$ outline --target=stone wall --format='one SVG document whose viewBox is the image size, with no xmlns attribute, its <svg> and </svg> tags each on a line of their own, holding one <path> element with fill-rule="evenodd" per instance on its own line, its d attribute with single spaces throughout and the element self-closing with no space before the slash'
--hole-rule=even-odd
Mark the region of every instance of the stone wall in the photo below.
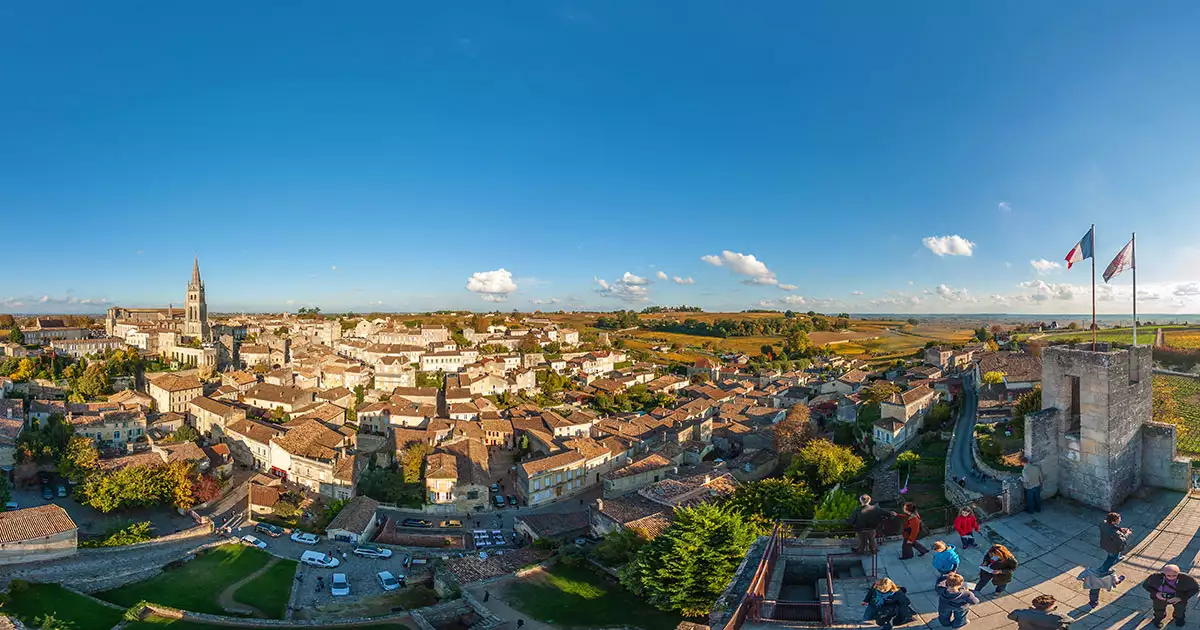
<svg viewBox="0 0 1200 630">
<path fill-rule="evenodd" d="M 871 495 L 874 501 L 881 503 L 898 501 L 900 497 L 899 491 L 900 487 L 899 471 L 890 469 L 877 472 L 875 475 Z"/>
<path fill-rule="evenodd" d="M 329 628 L 363 626 L 410 619 L 421 628 L 435 628 L 462 619 L 469 619 L 472 624 L 481 620 L 495 622 L 496 618 L 477 600 L 469 594 L 464 593 L 464 597 L 401 613 L 375 617 L 347 617 L 334 620 L 286 620 L 243 618 L 188 611 L 149 603 L 143 611 L 143 617 L 152 615 L 157 617 L 212 624 L 219 626 L 293 628 Z"/>
<path fill-rule="evenodd" d="M 972 455 L 974 464 L 977 469 L 1003 483 L 1005 479 L 1015 478 L 1020 479 L 1020 474 L 1007 471 L 1002 471 L 989 466 L 982 458 L 979 450 L 978 441 L 973 434 L 971 441 Z"/>
<path fill-rule="evenodd" d="M 1177 457 L 1176 448 L 1176 426 L 1169 424 L 1154 422 L 1146 422 L 1142 428 L 1142 481 L 1145 485 L 1187 492 L 1190 486 L 1190 461 L 1186 458 Z"/>
</svg>

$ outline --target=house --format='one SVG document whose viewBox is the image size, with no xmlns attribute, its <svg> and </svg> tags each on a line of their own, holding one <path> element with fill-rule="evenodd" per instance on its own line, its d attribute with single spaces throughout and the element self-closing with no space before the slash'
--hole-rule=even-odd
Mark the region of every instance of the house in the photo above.
<svg viewBox="0 0 1200 630">
<path fill-rule="evenodd" d="M 55 340 L 72 340 L 85 339 L 90 336 L 90 332 L 87 328 L 67 326 L 62 319 L 37 317 L 33 327 L 19 329 L 24 336 L 23 343 L 27 345 L 45 345 Z"/>
<path fill-rule="evenodd" d="M 452 505 L 454 501 L 454 491 L 458 477 L 456 457 L 452 454 L 444 452 L 429 453 L 425 459 L 425 473 L 426 495 L 429 503 L 435 505 Z"/>
<path fill-rule="evenodd" d="M 448 454 L 454 458 L 453 485 L 448 497 L 443 490 L 445 479 L 439 484 L 438 497 L 441 503 L 454 503 L 458 512 L 478 511 L 487 507 L 490 498 L 488 486 L 491 482 L 488 472 L 489 460 L 487 447 L 480 441 L 471 437 L 450 442 L 441 447 L 442 454 Z M 444 458 L 437 461 L 438 465 L 445 468 L 446 464 Z"/>
<path fill-rule="evenodd" d="M 911 368 L 904 374 L 910 382 L 922 380 L 931 380 L 941 378 L 943 373 L 940 367 L 927 365 L 928 366 L 919 366 Z"/>
<path fill-rule="evenodd" d="M 717 381 L 720 377 L 721 364 L 718 360 L 702 357 L 694 361 L 693 365 L 687 367 L 687 376 L 690 378 L 696 375 L 704 375 L 711 381 Z"/>
<path fill-rule="evenodd" d="M 126 389 L 108 396 L 108 402 L 113 403 L 118 403 L 124 406 L 129 405 L 138 405 L 143 407 L 147 410 L 153 410 L 155 402 L 153 398 L 146 394 L 132 389 Z"/>
<path fill-rule="evenodd" d="M 266 345 L 260 344 L 241 344 L 238 350 L 238 355 L 241 361 L 241 365 L 246 368 L 254 368 L 260 365 L 270 366 L 273 365 L 271 348 Z M 276 363 L 281 364 L 282 360 Z"/>
<path fill-rule="evenodd" d="M 0 399 L 0 471 L 6 472 L 11 471 L 15 463 L 17 441 L 24 427 L 23 414 L 17 413 L 13 411 L 8 399 Z M 21 401 L 15 400 L 16 405 L 19 412 Z"/>
<path fill-rule="evenodd" d="M 229 386 L 240 392 L 245 392 L 258 383 L 258 379 L 256 375 L 243 371 L 229 371 L 221 374 L 222 385 Z"/>
<path fill-rule="evenodd" d="M 225 443 L 230 449 L 234 462 L 261 472 L 265 472 L 271 470 L 271 441 L 285 432 L 280 425 L 246 419 L 242 419 L 226 426 L 224 433 Z"/>
<path fill-rule="evenodd" d="M 412 402 L 437 406 L 439 403 L 439 389 L 435 387 L 397 387 L 392 392 L 392 399 L 399 397 Z"/>
<path fill-rule="evenodd" d="M 286 432 L 270 441 L 270 463 L 272 472 L 304 487 L 310 491 L 328 497 L 335 497 L 335 472 L 339 456 L 345 455 L 345 450 L 353 441 L 353 433 L 347 434 L 338 431 L 313 418 L 284 424 Z"/>
<path fill-rule="evenodd" d="M 518 516 L 514 520 L 514 530 L 529 543 L 541 539 L 545 539 L 558 542 L 567 541 L 588 533 L 588 513 L 580 511 L 557 514 L 543 514 Z"/>
<path fill-rule="evenodd" d="M 880 403 L 881 418 L 873 424 L 876 457 L 882 457 L 899 450 L 911 440 L 917 437 L 925 416 L 936 400 L 937 394 L 928 384 L 922 384 L 901 393 L 894 394 L 887 400 Z"/>
<path fill-rule="evenodd" d="M 162 373 L 147 377 L 147 392 L 154 401 L 156 410 L 160 412 L 170 412 L 186 413 L 189 402 L 195 398 L 203 395 L 203 387 L 198 378 L 194 375 L 183 376 L 171 373 Z"/>
<path fill-rule="evenodd" d="M 662 533 L 673 521 L 676 508 L 694 506 L 719 499 L 732 493 L 736 488 L 736 483 L 729 473 L 711 472 L 683 477 L 670 477 L 644 487 L 634 494 L 613 498 L 602 498 L 589 505 L 589 528 L 593 536 L 605 536 L 620 529 L 632 529 L 649 540 Z"/>
<path fill-rule="evenodd" d="M 1012 400 L 1040 385 L 1042 368 L 1040 357 L 1031 353 L 1006 351 L 982 353 L 977 356 L 974 367 L 974 382 L 978 388 L 983 385 L 983 377 L 989 373 L 998 373 L 1002 375 L 1002 382 L 1008 399 Z"/>
<path fill-rule="evenodd" d="M 314 400 L 313 392 L 292 386 L 266 383 L 259 383 L 254 386 L 243 395 L 243 403 L 266 410 L 274 410 L 278 409 L 290 414 L 297 408 L 312 404 Z"/>
<path fill-rule="evenodd" d="M 499 446 L 506 449 L 510 449 L 514 447 L 514 428 L 511 420 L 503 419 L 484 419 L 479 423 L 484 433 L 484 444 L 488 446 Z"/>
<path fill-rule="evenodd" d="M 674 375 L 665 375 L 653 379 L 646 383 L 646 386 L 649 391 L 656 394 L 674 394 L 688 385 L 687 380 Z"/>
<path fill-rule="evenodd" d="M 202 435 L 208 436 L 215 440 L 222 440 L 226 426 L 247 418 L 245 409 L 207 397 L 201 396 L 189 402 L 187 408 L 187 413 L 191 425 Z"/>
<path fill-rule="evenodd" d="M 278 479 L 271 478 L 275 483 L 268 485 L 262 485 L 252 478 L 248 491 L 248 507 L 251 517 L 258 514 L 273 514 L 276 506 L 285 492 L 278 484 Z"/>
<path fill-rule="evenodd" d="M 102 355 L 108 352 L 125 348 L 126 344 L 123 339 L 110 337 L 106 338 L 94 338 L 54 340 L 50 343 L 51 348 L 56 354 L 77 359 L 90 355 Z"/>
<path fill-rule="evenodd" d="M 366 496 L 356 496 L 347 503 L 342 509 L 330 522 L 326 528 L 326 532 L 330 539 L 360 545 L 370 541 L 379 525 L 379 519 L 375 516 L 379 506 L 379 502 Z"/>
<path fill-rule="evenodd" d="M 355 400 L 355 393 L 343 385 L 317 393 L 314 399 L 319 402 L 327 402 L 345 409 L 350 407 Z"/>
<path fill-rule="evenodd" d="M 78 527 L 64 509 L 54 503 L 36 507 L 0 512 L 0 564 L 43 562 L 75 554 L 78 546 Z"/>
<path fill-rule="evenodd" d="M 542 414 L 542 420 L 555 437 L 585 436 L 590 434 L 590 430 L 595 418 L 579 413 L 573 413 L 567 418 L 553 411 L 547 411 Z"/>
<path fill-rule="evenodd" d="M 590 476 L 585 468 L 586 457 L 579 452 L 567 451 L 557 454 L 526 461 L 518 465 L 518 488 L 529 507 L 551 502 L 560 498 L 578 493 L 587 487 Z"/>
<path fill-rule="evenodd" d="M 868 375 L 866 372 L 859 370 L 850 370 L 833 381 L 833 393 L 837 393 L 843 395 L 848 395 L 857 392 L 866 382 Z"/>
<path fill-rule="evenodd" d="M 93 439 L 97 444 L 118 447 L 124 446 L 128 442 L 133 441 L 145 434 L 147 429 L 147 417 L 141 407 L 108 409 L 94 409 L 89 406 L 78 406 L 83 408 L 70 409 L 66 416 L 66 422 L 73 426 L 76 434 Z"/>
<path fill-rule="evenodd" d="M 421 404 L 400 399 L 393 402 L 380 402 L 364 405 L 358 409 L 357 416 L 360 429 L 371 433 L 384 434 L 388 427 L 405 427 L 416 428 L 426 426 L 429 420 L 437 415 L 436 405 L 428 404 Z"/>
<path fill-rule="evenodd" d="M 667 473 L 675 468 L 675 463 L 655 451 L 622 467 L 601 475 L 604 498 L 611 498 L 631 493 L 647 485 L 657 482 L 666 477 Z"/>
</svg>

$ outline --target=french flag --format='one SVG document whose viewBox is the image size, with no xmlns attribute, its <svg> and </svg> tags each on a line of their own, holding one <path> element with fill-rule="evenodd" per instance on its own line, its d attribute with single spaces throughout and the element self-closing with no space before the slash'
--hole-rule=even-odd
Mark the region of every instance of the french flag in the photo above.
<svg viewBox="0 0 1200 630">
<path fill-rule="evenodd" d="M 1069 252 L 1065 258 L 1068 264 L 1068 270 L 1073 264 L 1089 258 L 1093 258 L 1094 240 L 1094 226 L 1085 235 Z"/>
</svg>

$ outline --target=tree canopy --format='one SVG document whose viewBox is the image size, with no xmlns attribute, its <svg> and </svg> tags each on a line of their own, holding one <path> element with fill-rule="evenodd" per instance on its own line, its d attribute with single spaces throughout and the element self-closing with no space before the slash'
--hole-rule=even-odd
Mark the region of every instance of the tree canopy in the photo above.
<svg viewBox="0 0 1200 630">
<path fill-rule="evenodd" d="M 784 454 L 797 453 L 803 446 L 817 436 L 818 430 L 816 426 L 810 419 L 810 411 L 807 405 L 800 403 L 790 407 L 784 419 L 772 427 L 773 444 L 777 453 Z"/>
<path fill-rule="evenodd" d="M 822 490 L 853 479 L 861 472 L 864 466 L 863 460 L 848 447 L 835 444 L 824 438 L 809 441 L 793 458 L 792 463 L 786 474 L 789 478 L 804 480 L 809 487 Z"/>
<path fill-rule="evenodd" d="M 983 375 L 982 380 L 984 384 L 991 385 L 998 385 L 1003 383 L 1006 375 L 1003 371 L 988 371 Z"/>
<path fill-rule="evenodd" d="M 814 494 L 802 483 L 782 478 L 768 478 L 743 484 L 725 501 L 728 507 L 750 517 L 760 517 L 768 521 L 784 519 L 798 519 L 811 517 L 814 507 Z"/>
<path fill-rule="evenodd" d="M 621 574 L 622 584 L 657 608 L 693 617 L 707 615 L 713 603 L 731 581 L 738 567 L 762 529 L 733 510 L 704 503 L 698 507 L 677 509 L 674 522 L 660 535 L 639 549 L 634 559 Z"/>
<path fill-rule="evenodd" d="M 867 404 L 878 404 L 891 398 L 892 395 L 899 393 L 899 388 L 894 384 L 886 380 L 879 379 L 872 382 L 862 387 L 859 393 L 860 398 Z"/>
</svg>

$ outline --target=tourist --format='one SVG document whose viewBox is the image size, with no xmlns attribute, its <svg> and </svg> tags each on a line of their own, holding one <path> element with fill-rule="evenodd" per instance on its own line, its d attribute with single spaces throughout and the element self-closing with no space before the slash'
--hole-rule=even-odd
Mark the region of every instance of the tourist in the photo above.
<svg viewBox="0 0 1200 630">
<path fill-rule="evenodd" d="M 984 587 L 990 582 L 995 585 L 995 594 L 1002 593 L 1011 581 L 1013 571 L 1017 568 L 1018 563 L 1015 557 L 1004 545 L 996 544 L 989 548 L 979 568 L 980 572 L 979 579 L 974 589 L 976 593 L 981 593 Z"/>
<path fill-rule="evenodd" d="M 523 619 L 518 619 L 516 623 L 516 627 L 519 628 L 523 627 L 524 623 L 525 623 Z"/>
<path fill-rule="evenodd" d="M 1143 587 L 1150 593 L 1154 613 L 1153 622 L 1155 626 L 1161 628 L 1165 623 L 1166 610 L 1168 605 L 1173 606 L 1173 620 L 1177 626 L 1185 626 L 1185 613 L 1188 600 L 1197 594 L 1200 588 L 1195 579 L 1186 574 L 1182 574 L 1178 566 L 1173 564 L 1167 564 L 1159 572 L 1152 575 L 1143 583 Z"/>
<path fill-rule="evenodd" d="M 964 487 L 965 489 L 966 483 L 966 477 L 965 475 L 957 479 L 957 482 L 960 487 Z"/>
<path fill-rule="evenodd" d="M 1041 499 L 1043 483 L 1043 473 L 1039 465 L 1032 463 L 1025 455 L 1021 455 L 1020 461 L 1023 466 L 1022 473 L 1022 481 L 1025 489 L 1026 511 L 1030 513 L 1041 512 Z"/>
<path fill-rule="evenodd" d="M 932 561 L 933 568 L 939 572 L 939 581 L 948 574 L 956 571 L 960 563 L 960 559 L 955 548 L 942 541 L 935 541 L 932 546 L 934 554 Z"/>
<path fill-rule="evenodd" d="M 485 589 L 483 596 L 483 602 L 488 602 L 490 598 L 490 593 L 486 590 Z"/>
<path fill-rule="evenodd" d="M 1100 535 L 1100 546 L 1107 554 L 1105 561 L 1097 570 L 1101 574 L 1108 572 L 1123 558 L 1122 553 L 1126 548 L 1129 536 L 1133 532 L 1128 528 L 1120 527 L 1121 515 L 1115 512 L 1110 512 L 1106 517 L 1104 522 L 1099 525 Z"/>
<path fill-rule="evenodd" d="M 973 511 L 970 507 L 965 507 L 960 510 L 953 523 L 954 530 L 960 534 L 962 548 L 965 549 L 975 546 L 974 534 L 980 531 L 979 525 L 976 517 Z"/>
<path fill-rule="evenodd" d="M 970 605 L 979 604 L 979 599 L 969 589 L 963 588 L 964 581 L 961 575 L 952 572 L 942 577 L 937 584 L 936 591 L 938 598 L 938 620 L 940 625 L 957 628 L 967 625 Z"/>
<path fill-rule="evenodd" d="M 1118 585 L 1124 581 L 1126 576 L 1115 576 L 1111 570 L 1105 572 L 1101 572 L 1097 569 L 1086 568 L 1077 578 L 1084 583 L 1083 586 L 1089 590 L 1089 607 L 1093 609 L 1097 608 L 1099 604 L 1099 595 L 1102 590 L 1111 591 Z"/>
<path fill-rule="evenodd" d="M 915 615 L 905 591 L 888 578 L 881 578 L 867 591 L 862 604 L 865 608 L 863 618 L 863 622 L 872 621 L 886 630 L 891 630 L 894 625 L 900 625 L 910 622 Z"/>
<path fill-rule="evenodd" d="M 918 555 L 922 557 L 928 553 L 928 549 L 919 542 L 922 520 L 914 503 L 908 502 L 903 505 L 904 519 L 902 533 L 902 552 L 901 559 L 913 559 L 913 549 L 917 549 Z"/>
<path fill-rule="evenodd" d="M 859 505 L 852 514 L 849 521 L 856 533 L 857 547 L 852 550 L 856 553 L 866 555 L 873 555 L 877 553 L 877 546 L 876 533 L 879 526 L 885 519 L 895 516 L 894 512 L 885 509 L 871 503 L 871 496 L 864 494 L 859 497 Z"/>
<path fill-rule="evenodd" d="M 1032 601 L 1033 607 L 1028 609 L 1014 610 L 1008 614 L 1008 619 L 1016 621 L 1018 630 L 1065 630 L 1073 620 L 1068 616 L 1054 611 L 1057 607 L 1057 599 L 1052 595 L 1043 594 L 1034 597 Z"/>
</svg>

